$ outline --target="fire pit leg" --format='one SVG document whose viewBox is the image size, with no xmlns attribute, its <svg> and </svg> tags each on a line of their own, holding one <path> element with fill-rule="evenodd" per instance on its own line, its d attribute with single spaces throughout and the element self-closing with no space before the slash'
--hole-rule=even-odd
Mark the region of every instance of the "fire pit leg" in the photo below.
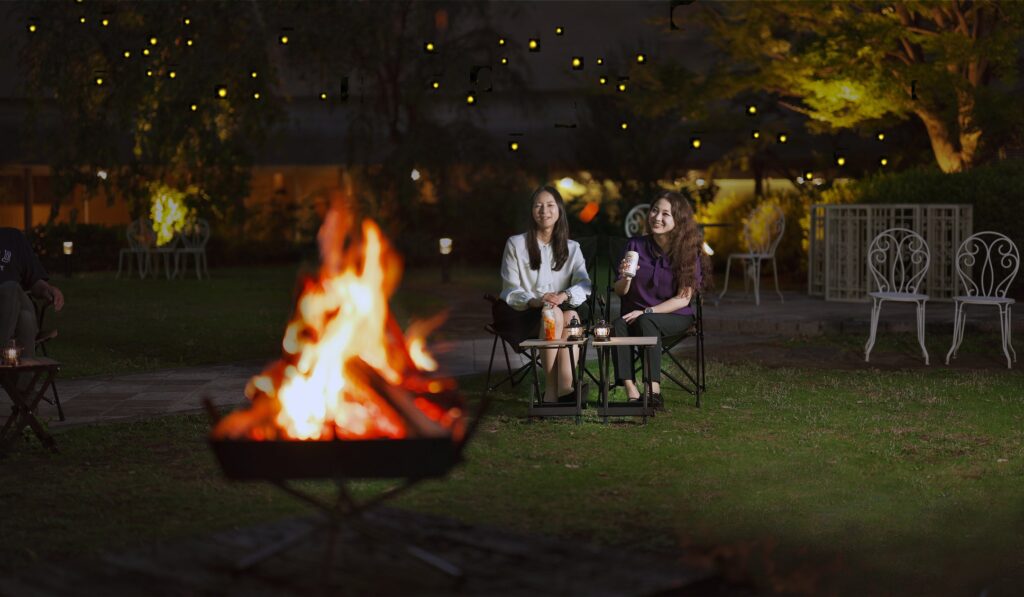
<svg viewBox="0 0 1024 597">
<path fill-rule="evenodd" d="M 275 543 L 266 546 L 256 551 L 236 562 L 234 568 L 236 572 L 243 572 L 264 561 L 290 548 L 310 536 L 321 528 L 319 524 L 311 524 L 307 528 L 296 531 Z"/>
</svg>

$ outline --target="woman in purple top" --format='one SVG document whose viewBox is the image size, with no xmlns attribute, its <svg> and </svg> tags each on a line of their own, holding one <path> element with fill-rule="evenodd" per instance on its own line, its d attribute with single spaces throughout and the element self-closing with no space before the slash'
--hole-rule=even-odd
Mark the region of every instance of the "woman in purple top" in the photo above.
<svg viewBox="0 0 1024 597">
<path fill-rule="evenodd" d="M 640 255 L 636 275 L 630 279 L 622 273 L 626 265 L 625 255 L 620 263 L 619 274 L 613 288 L 621 298 L 621 317 L 613 322 L 614 336 L 655 336 L 659 338 L 658 345 L 649 350 L 648 357 L 652 363 L 660 363 L 661 337 L 682 334 L 693 324 L 694 312 L 690 304 L 695 290 L 702 291 L 710 278 L 710 263 L 702 248 L 702 237 L 688 201 L 678 192 L 662 191 L 655 196 L 647 217 L 648 235 L 629 239 L 624 251 L 635 251 Z M 624 385 L 630 400 L 640 399 L 640 392 L 636 385 L 631 346 L 616 347 L 613 361 L 617 383 Z M 660 367 L 655 364 L 652 368 L 652 388 L 655 404 L 660 401 Z"/>
</svg>

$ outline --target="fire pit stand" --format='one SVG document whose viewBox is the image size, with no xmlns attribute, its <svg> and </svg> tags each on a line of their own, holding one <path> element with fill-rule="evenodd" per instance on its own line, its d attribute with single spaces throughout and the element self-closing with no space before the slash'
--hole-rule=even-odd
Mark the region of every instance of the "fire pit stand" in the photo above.
<svg viewBox="0 0 1024 597">
<path fill-rule="evenodd" d="M 395 544 L 416 559 L 459 581 L 464 575 L 459 567 L 437 555 L 395 537 L 385 537 L 362 522 L 367 511 L 404 493 L 424 480 L 443 477 L 462 460 L 463 451 L 475 433 L 491 399 L 485 395 L 460 440 L 450 436 L 423 438 L 316 441 L 265 441 L 222 439 L 211 439 L 210 444 L 226 478 L 233 480 L 259 480 L 267 482 L 293 497 L 314 507 L 324 516 L 322 520 L 251 553 L 235 563 L 235 571 L 245 571 L 325 530 L 328 535 L 323 571 L 328 582 L 339 532 L 343 525 L 374 542 Z M 400 484 L 361 502 L 357 501 L 348 488 L 348 482 L 362 479 L 401 479 Z M 335 495 L 329 500 L 294 487 L 292 480 L 332 480 L 335 486 Z M 220 416 L 208 398 L 204 403 L 215 424 Z"/>
</svg>

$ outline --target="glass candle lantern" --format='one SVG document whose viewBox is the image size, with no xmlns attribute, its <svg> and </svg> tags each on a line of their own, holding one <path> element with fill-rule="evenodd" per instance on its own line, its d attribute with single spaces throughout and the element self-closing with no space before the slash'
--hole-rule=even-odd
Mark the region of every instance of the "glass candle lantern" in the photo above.
<svg viewBox="0 0 1024 597">
<path fill-rule="evenodd" d="M 582 340 L 584 336 L 584 328 L 578 319 L 574 317 L 566 328 L 566 331 L 568 335 L 567 339 L 570 341 L 575 341 Z"/>
<path fill-rule="evenodd" d="M 8 344 L 4 346 L 0 355 L 0 360 L 4 366 L 15 366 L 19 364 L 19 360 L 21 349 L 17 344 L 15 340 L 12 339 Z"/>
<path fill-rule="evenodd" d="M 611 326 L 601 319 L 593 328 L 593 335 L 594 341 L 606 341 L 610 339 L 612 330 Z"/>
</svg>

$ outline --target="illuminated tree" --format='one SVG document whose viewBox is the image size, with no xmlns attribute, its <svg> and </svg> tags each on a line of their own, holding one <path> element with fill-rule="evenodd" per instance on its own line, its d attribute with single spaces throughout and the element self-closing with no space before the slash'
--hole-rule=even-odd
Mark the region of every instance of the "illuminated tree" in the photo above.
<svg viewBox="0 0 1024 597">
<path fill-rule="evenodd" d="M 248 195 L 252 155 L 281 113 L 268 89 L 276 79 L 266 49 L 270 38 L 253 4 L 234 4 L 215 2 L 147 2 L 106 4 L 90 3 L 39 2 L 20 4 L 16 13 L 26 24 L 22 51 L 27 95 L 33 100 L 27 129 L 34 133 L 33 150 L 53 167 L 57 196 L 67 195 L 74 185 L 104 186 L 125 196 L 137 216 L 145 212 L 149 205 L 148 185 L 161 180 L 181 189 L 193 186 L 201 191 L 191 198 L 207 215 L 226 216 Z"/>
<path fill-rule="evenodd" d="M 937 164 L 945 173 L 967 169 L 981 160 L 985 139 L 993 135 L 993 122 L 1012 122 L 1015 108 L 1004 98 L 1017 73 L 1018 42 L 1024 33 L 1024 3 L 989 0 L 957 0 L 950 2 L 912 1 L 885 3 L 869 1 L 833 2 L 772 2 L 702 3 L 704 16 L 720 46 L 733 58 L 734 89 L 760 89 L 780 96 L 783 105 L 808 116 L 811 130 L 823 132 L 869 125 L 888 115 L 903 119 L 915 117 L 925 126 Z"/>
</svg>

